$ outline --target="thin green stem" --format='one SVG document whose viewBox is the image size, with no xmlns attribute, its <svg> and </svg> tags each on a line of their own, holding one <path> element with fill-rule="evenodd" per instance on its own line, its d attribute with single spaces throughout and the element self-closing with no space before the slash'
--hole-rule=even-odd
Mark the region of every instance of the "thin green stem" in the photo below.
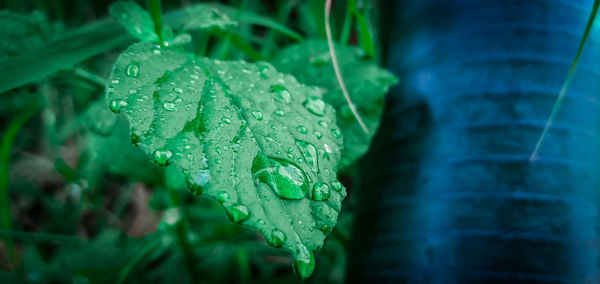
<svg viewBox="0 0 600 284">
<path fill-rule="evenodd" d="M 352 9 L 354 9 L 356 5 L 356 0 L 349 0 L 347 3 L 346 12 L 344 20 L 344 22 L 342 30 L 340 37 L 340 42 L 345 45 L 348 44 L 354 18 L 352 11 Z"/>
<path fill-rule="evenodd" d="M 159 0 L 148 0 L 148 5 L 151 16 L 154 23 L 154 29 L 159 41 L 160 46 L 164 48 L 164 44 L 162 36 L 163 25 L 162 22 L 162 12 L 161 1 Z"/>
<path fill-rule="evenodd" d="M 583 35 L 581 40 L 575 57 L 565 81 L 562 86 L 557 99 L 556 100 L 550 115 L 541 134 L 531 155 L 530 154 L 529 162 L 535 161 L 538 157 L 539 151 L 545 138 L 561 107 L 565 96 L 573 78 L 576 70 L 577 64 L 579 60 L 586 42 L 588 38 L 600 6 L 600 0 L 594 0 L 593 7 L 590 15 Z"/>
<path fill-rule="evenodd" d="M 344 82 L 339 66 L 332 37 L 331 29 L 330 24 L 330 16 L 332 0 L 327 0 L 325 4 L 325 26 L 327 39 L 331 58 L 336 77 L 348 105 L 359 124 L 364 132 L 368 133 L 369 131 L 367 127 L 357 111 L 355 106 L 352 102 Z"/>
<path fill-rule="evenodd" d="M 21 113 L 10 122 L 3 134 L 0 146 L 0 229 L 4 231 L 10 231 L 12 226 L 11 221 L 10 203 L 9 178 L 10 158 L 12 150 L 12 146 L 17 134 L 27 120 L 28 121 L 37 111 L 39 106 L 35 106 L 26 111 Z M 13 262 L 16 256 L 14 246 L 13 240 L 9 238 L 5 242 L 11 262 Z"/>
<path fill-rule="evenodd" d="M 184 259 L 185 264 L 191 279 L 192 283 L 199 283 L 201 278 L 196 274 L 195 264 L 199 262 L 195 258 L 194 252 L 194 248 L 190 242 L 188 237 L 189 233 L 188 215 L 184 207 L 180 197 L 176 191 L 172 189 L 169 189 L 171 200 L 172 206 L 179 207 L 180 212 L 182 217 L 175 226 L 178 243 L 182 251 Z"/>
<path fill-rule="evenodd" d="M 73 69 L 73 73 L 78 76 L 103 88 L 107 85 L 107 80 L 104 78 L 93 73 L 82 67 L 74 67 Z"/>
<path fill-rule="evenodd" d="M 232 31 L 227 31 L 227 35 L 221 46 L 220 50 L 219 51 L 218 58 L 223 59 L 226 55 L 228 51 L 232 35 Z M 247 0 L 242 0 L 242 2 L 238 8 L 234 19 L 236 22 L 239 21 L 240 16 L 247 3 Z"/>
</svg>

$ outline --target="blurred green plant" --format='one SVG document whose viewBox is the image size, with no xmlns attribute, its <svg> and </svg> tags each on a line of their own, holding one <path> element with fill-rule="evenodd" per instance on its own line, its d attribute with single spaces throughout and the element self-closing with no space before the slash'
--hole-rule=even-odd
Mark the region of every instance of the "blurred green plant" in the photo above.
<svg viewBox="0 0 600 284">
<path fill-rule="evenodd" d="M 0 67 L 11 71 L 0 77 L 2 160 L 1 196 L 2 218 L 0 257 L 0 282 L 162 283 L 174 280 L 191 283 L 252 282 L 294 282 L 291 267 L 294 258 L 271 246 L 288 248 L 296 259 L 295 270 L 300 278 L 314 283 L 342 283 L 352 214 L 351 197 L 337 217 L 346 188 L 336 179 L 337 168 L 349 166 L 363 154 L 378 123 L 384 94 L 396 80 L 373 62 L 373 27 L 369 26 L 367 10 L 356 1 L 335 4 L 332 27 L 343 41 L 335 46 L 342 75 L 349 79 L 348 90 L 372 131 L 369 136 L 362 136 L 351 121 L 342 121 L 346 108 L 327 56 L 313 60 L 328 49 L 325 38 L 323 1 L 238 1 L 229 6 L 218 3 L 197 3 L 182 7 L 179 1 L 149 1 L 148 12 L 133 2 L 115 2 L 110 7 L 79 3 L 95 16 L 68 13 L 69 2 L 62 0 L 51 3 L 10 1 L 6 4 L 11 10 L 25 12 L 32 6 L 43 12 L 29 14 L 1 11 L 3 25 L 13 28 L 0 31 Z M 220 200 L 222 204 L 195 198 L 187 189 Z M 227 217 L 260 231 L 256 233 L 229 221 Z M 138 40 L 116 60 L 116 52 Z M 189 161 L 179 153 L 192 155 L 194 162 Z M 218 164 L 217 151 L 225 155 Z M 101 96 L 106 87 L 108 102 Z M 108 10 L 113 18 L 103 18 Z M 352 34 L 360 34 L 356 43 Z M 359 43 L 360 48 L 346 45 Z"/>
</svg>

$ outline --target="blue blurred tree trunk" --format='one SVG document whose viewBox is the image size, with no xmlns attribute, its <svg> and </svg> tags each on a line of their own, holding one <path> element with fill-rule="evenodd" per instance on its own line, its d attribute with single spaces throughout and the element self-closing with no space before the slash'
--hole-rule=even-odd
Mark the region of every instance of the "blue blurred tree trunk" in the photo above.
<svg viewBox="0 0 600 284">
<path fill-rule="evenodd" d="M 600 47 L 600 25 L 594 26 L 562 108 L 540 151 L 538 160 L 531 163 L 528 159 L 543 128 L 575 54 L 592 7 L 591 0 L 404 0 L 383 3 L 389 14 L 385 21 L 387 65 L 401 78 L 401 84 L 389 94 L 383 123 L 368 155 L 361 163 L 362 173 L 356 198 L 359 202 L 347 282 L 355 283 L 524 283 L 600 283 L 599 215 L 600 193 Z"/>
</svg>

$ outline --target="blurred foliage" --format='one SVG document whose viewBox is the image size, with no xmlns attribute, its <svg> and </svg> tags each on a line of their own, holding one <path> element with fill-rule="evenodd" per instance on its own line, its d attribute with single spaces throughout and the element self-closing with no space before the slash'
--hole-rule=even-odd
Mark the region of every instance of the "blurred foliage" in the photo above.
<svg viewBox="0 0 600 284">
<path fill-rule="evenodd" d="M 181 177 L 169 167 L 159 168 L 152 164 L 139 149 L 131 146 L 127 119 L 112 115 L 103 100 L 104 86 L 116 57 L 133 39 L 109 14 L 110 1 L 40 0 L 0 0 L 0 65 L 5 71 L 0 82 L 0 135 L 6 159 L 1 161 L 6 184 L 0 184 L 0 213 L 7 221 L 0 229 L 0 283 L 260 283 L 296 283 L 291 266 L 292 258 L 284 252 L 267 246 L 261 235 L 230 222 L 216 203 L 197 198 L 187 191 Z M 219 59 L 269 60 L 284 47 L 309 38 L 324 39 L 322 1 L 244 0 L 226 1 L 212 7 L 222 7 L 222 25 L 208 28 L 195 24 L 190 27 L 168 31 L 174 35 L 189 33 L 191 37 L 190 52 Z M 307 283 L 340 283 L 344 280 L 347 244 L 352 220 L 353 200 L 346 199 L 336 228 L 328 236 L 322 249 L 316 254 L 317 268 Z M 370 24 L 364 13 L 368 6 L 359 0 L 355 7 L 346 7 L 345 1 L 335 1 L 333 31 L 346 43 L 363 47 L 357 25 Z M 165 22 L 173 24 L 189 13 L 186 8 L 199 1 L 181 0 L 162 0 Z M 364 15 L 359 24 L 352 15 Z M 351 182 L 345 183 L 351 193 Z M 143 8 L 146 1 L 138 1 Z"/>
</svg>

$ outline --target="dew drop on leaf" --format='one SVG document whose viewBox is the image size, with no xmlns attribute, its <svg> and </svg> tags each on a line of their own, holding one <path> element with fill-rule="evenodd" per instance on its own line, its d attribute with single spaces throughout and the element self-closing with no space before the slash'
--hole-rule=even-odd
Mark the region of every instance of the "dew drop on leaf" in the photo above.
<svg viewBox="0 0 600 284">
<path fill-rule="evenodd" d="M 316 201 L 323 201 L 329 199 L 330 195 L 330 190 L 328 185 L 324 183 L 318 182 L 314 185 L 312 193 L 312 199 Z"/>
<path fill-rule="evenodd" d="M 315 266 L 315 259 L 313 253 L 309 251 L 304 245 L 300 245 L 300 249 L 295 258 L 293 265 L 296 276 L 302 281 L 308 278 L 313 273 Z"/>
<path fill-rule="evenodd" d="M 263 116 L 261 112 L 257 110 L 253 110 L 251 113 L 252 115 L 255 119 L 260 121 L 263 120 Z"/>
<path fill-rule="evenodd" d="M 252 170 L 251 168 L 253 179 L 257 182 L 263 182 L 270 186 L 279 197 L 283 199 L 304 199 L 308 191 L 308 184 L 306 174 L 297 166 L 292 162 L 282 159 L 268 157 L 261 155 L 257 155 L 253 161 Z"/>
<path fill-rule="evenodd" d="M 271 88 L 271 92 L 277 94 L 277 99 L 286 103 L 290 103 L 291 101 L 291 95 L 287 88 L 281 85 L 272 85 Z"/>
<path fill-rule="evenodd" d="M 244 221 L 249 218 L 250 214 L 247 207 L 241 204 L 236 203 L 225 207 L 225 210 L 230 220 L 236 223 L 240 223 Z"/>
<path fill-rule="evenodd" d="M 333 228 L 329 225 L 325 224 L 323 225 L 318 229 L 321 231 L 326 234 L 330 233 L 332 229 Z"/>
<path fill-rule="evenodd" d="M 343 188 L 343 186 L 339 181 L 335 181 L 331 183 L 332 188 L 336 191 L 339 192 L 341 192 Z"/>
<path fill-rule="evenodd" d="M 135 78 L 139 77 L 140 71 L 139 63 L 135 61 L 131 61 L 127 66 L 126 68 L 126 72 L 127 76 L 134 78 Z"/>
<path fill-rule="evenodd" d="M 318 172 L 318 158 L 316 149 L 314 145 L 308 142 L 300 140 L 296 140 L 296 144 L 301 151 L 306 160 L 306 161 L 311 167 L 314 171 Z"/>
<path fill-rule="evenodd" d="M 339 138 L 341 137 L 341 133 L 339 129 L 335 128 L 334 128 L 330 130 L 332 131 L 331 132 L 335 138 Z"/>
<path fill-rule="evenodd" d="M 309 133 L 307 132 L 309 131 L 305 128 L 307 127 L 302 126 L 298 126 L 297 129 L 300 133 L 305 134 Z"/>
<path fill-rule="evenodd" d="M 281 117 L 285 115 L 285 112 L 283 110 L 277 109 L 275 112 L 276 115 Z"/>
<path fill-rule="evenodd" d="M 222 191 L 218 193 L 217 197 L 217 201 L 222 204 L 228 202 L 230 200 L 230 196 L 229 193 L 225 192 L 226 191 Z"/>
<path fill-rule="evenodd" d="M 319 120 L 321 121 L 318 121 L 318 124 L 323 127 L 327 128 L 328 126 L 328 125 L 327 121 L 323 120 Z"/>
<path fill-rule="evenodd" d="M 308 111 L 318 116 L 324 116 L 325 114 L 325 104 L 323 100 L 318 97 L 314 96 L 310 96 L 312 97 L 307 98 L 303 105 Z"/>
<path fill-rule="evenodd" d="M 112 100 L 110 104 L 110 108 L 113 113 L 120 113 L 121 109 L 128 106 L 129 105 L 126 101 L 120 100 Z"/>
<path fill-rule="evenodd" d="M 157 164 L 161 166 L 167 166 L 169 163 L 169 161 L 173 154 L 171 151 L 167 150 L 166 151 L 156 150 L 154 154 L 154 158 Z"/>
<path fill-rule="evenodd" d="M 175 104 L 173 103 L 164 103 L 163 106 L 164 109 L 168 111 L 175 111 Z"/>
<path fill-rule="evenodd" d="M 195 195 L 201 195 L 204 190 L 204 188 L 209 181 L 210 177 L 209 170 L 207 169 L 205 170 L 200 170 L 195 173 L 190 175 L 187 179 L 188 187 Z"/>
<path fill-rule="evenodd" d="M 323 135 L 320 131 L 315 131 L 314 133 L 317 138 L 320 139 L 324 136 Z"/>
<path fill-rule="evenodd" d="M 277 229 L 273 229 L 272 234 L 271 232 L 270 238 L 267 238 L 267 242 L 270 246 L 278 248 L 284 245 L 287 238 L 287 237 L 284 232 L 281 231 Z"/>
<path fill-rule="evenodd" d="M 221 121 L 227 124 L 230 124 L 231 122 L 231 120 L 229 118 L 225 117 L 224 117 L 220 120 L 223 120 Z"/>
</svg>

